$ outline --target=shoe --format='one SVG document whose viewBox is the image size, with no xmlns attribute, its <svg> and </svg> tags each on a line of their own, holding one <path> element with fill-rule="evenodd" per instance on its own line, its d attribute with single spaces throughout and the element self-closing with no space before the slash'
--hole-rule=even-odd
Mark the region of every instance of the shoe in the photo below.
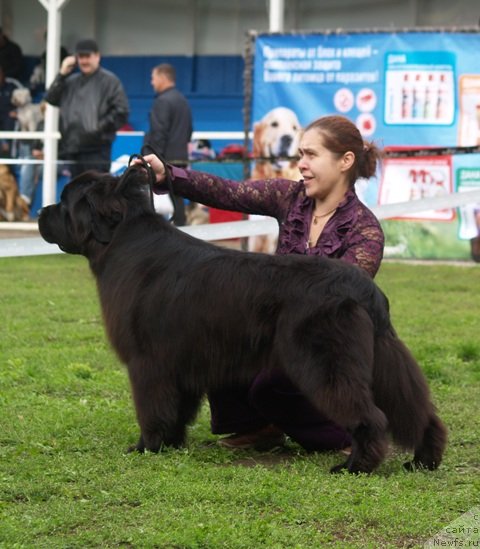
<svg viewBox="0 0 480 549">
<path fill-rule="evenodd" d="M 284 433 L 279 429 L 273 425 L 270 425 L 253 432 L 240 434 L 233 434 L 218 440 L 218 444 L 223 447 L 230 449 L 253 449 L 259 451 L 267 451 L 280 446 L 284 445 L 286 438 Z"/>
</svg>

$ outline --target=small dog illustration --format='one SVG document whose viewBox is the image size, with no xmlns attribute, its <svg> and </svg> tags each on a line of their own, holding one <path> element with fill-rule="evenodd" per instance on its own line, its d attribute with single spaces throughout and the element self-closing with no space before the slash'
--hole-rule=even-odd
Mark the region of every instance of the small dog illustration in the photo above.
<svg viewBox="0 0 480 549">
<path fill-rule="evenodd" d="M 254 124 L 253 141 L 253 155 L 256 160 L 252 170 L 252 179 L 283 178 L 297 180 L 300 176 L 297 166 L 297 161 L 291 158 L 297 156 L 301 129 L 300 123 L 294 111 L 285 107 L 278 107 L 271 110 L 258 122 Z M 277 245 L 277 234 L 251 236 L 248 240 L 248 249 L 255 252 L 274 253 Z"/>
<path fill-rule="evenodd" d="M 36 131 L 40 122 L 44 119 L 44 106 L 40 103 L 33 103 L 30 91 L 28 88 L 18 88 L 12 92 L 11 103 L 17 107 L 17 119 L 19 123 L 19 129 L 22 131 Z"/>
</svg>

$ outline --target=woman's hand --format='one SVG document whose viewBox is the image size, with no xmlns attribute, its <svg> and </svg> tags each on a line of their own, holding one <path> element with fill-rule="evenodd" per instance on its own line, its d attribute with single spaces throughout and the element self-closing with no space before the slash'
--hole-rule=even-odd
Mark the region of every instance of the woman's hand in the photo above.
<svg viewBox="0 0 480 549">
<path fill-rule="evenodd" d="M 154 172 L 156 176 L 156 183 L 162 183 L 165 179 L 165 166 L 161 160 L 154 154 L 150 154 L 143 157 L 146 162 L 149 163 Z M 135 162 L 140 164 L 140 160 L 136 159 Z"/>
</svg>

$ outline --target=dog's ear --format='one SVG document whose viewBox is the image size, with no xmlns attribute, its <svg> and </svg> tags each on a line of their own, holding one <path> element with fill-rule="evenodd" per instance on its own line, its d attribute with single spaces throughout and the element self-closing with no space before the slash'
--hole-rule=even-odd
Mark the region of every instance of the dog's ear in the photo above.
<svg viewBox="0 0 480 549">
<path fill-rule="evenodd" d="M 73 201 L 73 208 L 71 214 L 72 224 L 76 242 L 85 243 L 92 237 L 97 241 L 104 244 L 110 242 L 115 228 L 124 217 L 126 208 L 125 201 L 118 200 L 115 194 L 115 186 L 118 179 L 110 174 L 104 174 L 93 171 L 86 171 L 69 183 L 65 189 L 69 201 L 70 196 L 80 194 L 79 198 Z"/>
<path fill-rule="evenodd" d="M 263 142 L 263 135 L 265 128 L 265 122 L 258 122 L 254 124 L 253 139 L 253 154 L 254 158 L 264 157 L 262 142 Z"/>
<path fill-rule="evenodd" d="M 76 242 L 83 246 L 93 237 L 97 241 L 103 244 L 110 242 L 115 224 L 101 212 L 100 204 L 96 197 L 89 192 L 84 195 L 82 199 L 76 202 L 73 207 L 71 213 L 72 230 Z"/>
<path fill-rule="evenodd" d="M 91 218 L 91 230 L 95 240 L 103 244 L 107 244 L 111 241 L 113 234 L 115 228 L 122 219 L 122 212 L 111 210 L 108 217 L 100 212 L 93 198 L 87 195 L 87 202 L 89 206 Z"/>
<path fill-rule="evenodd" d="M 121 177 L 116 177 L 110 174 L 91 171 L 85 172 L 67 185 L 66 189 L 70 189 L 69 193 L 81 193 L 81 198 L 75 200 L 72 213 L 73 229 L 76 241 L 82 243 L 88 242 L 92 237 L 99 243 L 108 244 L 111 240 L 116 227 L 124 220 L 147 211 L 152 212 L 148 197 L 149 186 L 145 176 L 141 176 L 136 169 L 131 168 Z"/>
</svg>

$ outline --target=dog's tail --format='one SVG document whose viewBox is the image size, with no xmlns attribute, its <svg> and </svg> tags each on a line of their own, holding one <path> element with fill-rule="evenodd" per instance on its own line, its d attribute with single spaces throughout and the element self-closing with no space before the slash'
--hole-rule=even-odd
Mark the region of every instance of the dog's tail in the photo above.
<svg viewBox="0 0 480 549">
<path fill-rule="evenodd" d="M 410 351 L 398 337 L 391 326 L 386 332 L 376 337 L 374 351 L 373 389 L 375 402 L 387 417 L 394 442 L 405 449 L 415 449 L 415 463 L 433 469 L 439 465 L 446 443 L 446 430 L 436 413 L 430 397 L 430 392 L 424 375 Z"/>
</svg>

